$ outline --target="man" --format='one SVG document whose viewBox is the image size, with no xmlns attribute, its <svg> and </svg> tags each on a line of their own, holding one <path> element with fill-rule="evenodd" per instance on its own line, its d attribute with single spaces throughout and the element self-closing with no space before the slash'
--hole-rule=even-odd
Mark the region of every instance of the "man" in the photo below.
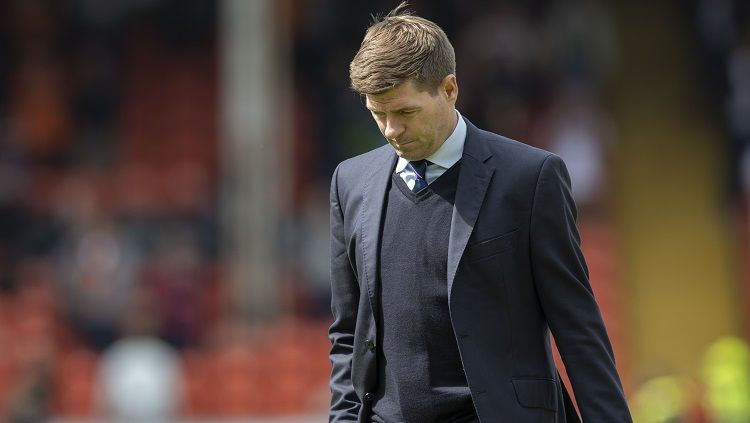
<svg viewBox="0 0 750 423">
<path fill-rule="evenodd" d="M 591 290 L 575 224 L 576 213 L 566 168 L 558 156 L 476 128 L 455 109 L 458 92 L 453 49 L 444 32 L 433 22 L 405 13 L 403 4 L 371 26 L 349 68 L 352 87 L 366 98 L 366 105 L 389 144 L 341 163 L 333 175 L 331 188 L 332 306 L 334 321 L 330 329 L 332 373 L 330 422 L 566 422 L 578 420 L 554 366 L 549 340 L 551 328 L 571 380 L 584 422 L 631 422 L 607 334 Z"/>
</svg>

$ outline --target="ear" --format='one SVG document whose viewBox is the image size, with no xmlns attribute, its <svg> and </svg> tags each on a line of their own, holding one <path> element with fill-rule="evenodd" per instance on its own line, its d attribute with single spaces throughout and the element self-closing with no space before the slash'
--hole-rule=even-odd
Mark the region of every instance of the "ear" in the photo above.
<svg viewBox="0 0 750 423">
<path fill-rule="evenodd" d="M 448 101 L 455 102 L 458 94 L 458 88 L 456 76 L 454 74 L 446 75 L 440 85 L 440 93 L 445 96 Z"/>
</svg>

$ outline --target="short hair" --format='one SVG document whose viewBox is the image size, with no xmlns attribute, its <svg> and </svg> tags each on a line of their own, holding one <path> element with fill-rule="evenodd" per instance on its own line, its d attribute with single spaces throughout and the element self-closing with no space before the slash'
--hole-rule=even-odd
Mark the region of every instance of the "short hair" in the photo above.
<svg viewBox="0 0 750 423">
<path fill-rule="evenodd" d="M 350 64 L 350 77 L 352 89 L 362 95 L 383 93 L 409 80 L 413 81 L 418 89 L 435 93 L 442 80 L 449 74 L 455 74 L 455 55 L 453 47 L 442 29 L 432 21 L 413 15 L 407 8 L 407 2 L 403 2 L 384 17 L 374 17 L 373 22 L 367 30 L 359 50 Z"/>
</svg>

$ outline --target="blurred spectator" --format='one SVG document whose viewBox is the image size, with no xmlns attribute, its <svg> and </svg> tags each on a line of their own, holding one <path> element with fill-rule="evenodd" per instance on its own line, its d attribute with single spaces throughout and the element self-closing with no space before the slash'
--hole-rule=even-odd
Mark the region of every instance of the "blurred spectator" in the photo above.
<svg viewBox="0 0 750 423">
<path fill-rule="evenodd" d="M 615 132 L 613 120 L 598 103 L 590 87 L 584 84 L 569 83 L 561 88 L 558 95 L 547 112 L 540 120 L 533 138 L 545 148 L 563 158 L 570 173 L 573 195 L 578 207 L 584 211 L 601 210 L 605 193 L 609 185 L 609 163 L 613 153 Z"/>
<path fill-rule="evenodd" d="M 173 421 L 180 409 L 183 393 L 183 383 L 181 361 L 177 351 L 156 336 L 161 322 L 157 314 L 160 306 L 152 291 L 145 286 L 136 287 L 126 307 L 127 311 L 126 316 L 121 322 L 122 337 L 106 349 L 101 356 L 98 374 L 99 405 L 106 418 L 114 422 L 136 422 L 165 423 Z"/>
<path fill-rule="evenodd" d="M 29 423 L 43 421 L 50 417 L 52 398 L 51 382 L 56 361 L 55 324 L 57 317 L 53 293 L 50 286 L 53 272 L 48 263 L 42 260 L 34 261 L 29 260 L 18 267 L 15 277 L 18 283 L 13 303 L 2 304 L 6 312 L 4 325 L 9 325 L 4 329 L 10 331 L 5 342 L 0 340 L 0 349 L 6 356 L 1 358 L 13 358 L 12 370 L 13 380 L 7 393 L 7 421 L 15 423 Z"/>
<path fill-rule="evenodd" d="M 705 355 L 703 372 L 703 378 L 706 389 L 706 402 L 713 421 L 720 423 L 740 423 L 750 421 L 750 349 L 745 341 L 734 337 L 725 337 L 714 342 L 709 348 Z"/>
<path fill-rule="evenodd" d="M 178 357 L 175 351 L 161 340 L 151 337 L 129 337 L 118 341 L 105 351 L 101 359 L 99 378 L 99 389 L 101 390 L 103 411 L 107 419 L 114 422 L 133 422 L 166 423 L 174 421 L 180 406 L 182 391 L 181 371 Z"/>
<path fill-rule="evenodd" d="M 52 370 L 54 363 L 54 350 L 51 340 L 37 342 L 27 342 L 27 347 L 23 349 L 24 356 L 20 357 L 20 365 L 17 371 L 17 377 L 8 397 L 8 411 L 7 416 L 9 423 L 36 423 L 46 421 L 51 415 L 51 400 L 52 394 L 51 390 Z"/>
<path fill-rule="evenodd" d="M 535 91 L 534 54 L 537 50 L 534 44 L 536 39 L 529 10 L 519 3 L 495 3 L 487 10 L 470 18 L 473 23 L 464 27 L 460 33 L 456 34 L 457 68 L 460 93 L 457 106 L 463 114 L 480 126 L 506 136 L 528 142 Z"/>
<path fill-rule="evenodd" d="M 16 136 L 5 126 L 5 122 L 0 117 L 0 133 L 3 134 L 4 142 L 0 143 L 0 289 L 4 291 L 11 290 L 13 283 L 11 276 L 21 257 L 28 253 L 27 235 L 31 224 L 31 217 L 22 203 L 24 190 L 29 186 L 29 170 L 24 159 L 23 152 Z"/>
<path fill-rule="evenodd" d="M 292 312 L 305 316 L 328 318 L 330 311 L 330 297 L 329 230 L 329 212 L 328 197 L 319 194 L 325 189 L 318 184 L 309 184 L 301 196 L 299 209 L 292 215 L 282 231 L 283 245 L 282 275 L 289 289 L 286 293 Z"/>
<path fill-rule="evenodd" d="M 152 259 L 144 266 L 141 282 L 144 288 L 150 290 L 159 306 L 156 314 L 161 326 L 161 338 L 178 348 L 196 346 L 203 337 L 204 331 L 210 322 L 210 297 L 207 293 L 211 279 L 210 270 L 202 257 L 194 239 L 187 230 L 176 227 L 163 233 Z"/>
<path fill-rule="evenodd" d="M 649 380 L 642 384 L 632 398 L 631 403 L 634 421 L 641 423 L 701 423 L 705 422 L 702 409 L 700 386 L 694 381 L 687 378 L 672 376 L 661 376 Z"/>
<path fill-rule="evenodd" d="M 750 116 L 750 31 L 748 31 L 745 40 L 741 40 L 729 56 L 727 66 L 729 90 L 726 102 L 726 113 L 729 132 L 732 142 L 738 146 L 741 152 L 739 160 L 742 193 L 745 199 L 750 199 L 750 120 L 747 116 Z"/>
<path fill-rule="evenodd" d="M 702 88 L 699 92 L 704 108 L 704 112 L 718 122 L 720 130 L 725 134 L 725 144 L 726 158 L 730 165 L 727 169 L 727 190 L 730 196 L 730 202 L 743 201 L 748 195 L 750 176 L 750 159 L 747 152 L 750 142 L 750 126 L 747 117 L 750 112 L 750 33 L 750 9 L 745 2 L 737 0 L 695 0 L 689 10 L 692 18 L 693 32 L 697 45 L 696 64 L 701 76 Z"/>
<path fill-rule="evenodd" d="M 716 118 L 721 119 L 721 113 L 717 113 L 722 107 L 723 99 L 726 94 L 727 88 L 726 78 L 727 56 L 737 34 L 737 29 L 735 21 L 735 9 L 733 0 L 695 0 L 692 9 L 697 49 L 699 53 L 697 57 L 697 67 L 701 70 L 704 87 L 702 95 L 708 104 L 705 110 Z"/>
<path fill-rule="evenodd" d="M 65 224 L 66 232 L 57 252 L 58 282 L 59 294 L 64 303 L 63 307 L 70 320 L 85 335 L 91 344 L 100 350 L 116 339 L 118 328 L 136 281 L 136 273 L 139 260 L 136 248 L 116 222 L 102 207 L 100 196 L 92 176 L 85 174 L 69 177 L 61 187 L 58 210 L 61 221 Z"/>
<path fill-rule="evenodd" d="M 543 72 L 552 72 L 545 77 L 555 80 L 561 75 L 564 80 L 588 83 L 592 87 L 599 90 L 605 89 L 611 73 L 615 70 L 619 60 L 618 56 L 619 52 L 616 36 L 617 28 L 607 3 L 594 0 L 574 0 L 562 2 L 550 2 L 549 8 L 544 19 L 544 25 L 541 30 L 543 34 L 544 43 L 537 58 L 542 64 Z"/>
</svg>

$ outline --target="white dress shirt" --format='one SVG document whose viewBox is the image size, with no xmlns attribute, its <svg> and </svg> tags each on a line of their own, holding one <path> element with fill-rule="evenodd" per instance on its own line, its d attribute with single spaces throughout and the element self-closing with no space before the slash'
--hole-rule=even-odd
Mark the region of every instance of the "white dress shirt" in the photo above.
<svg viewBox="0 0 750 423">
<path fill-rule="evenodd" d="M 436 152 L 425 158 L 431 163 L 427 168 L 425 181 L 430 184 L 461 159 L 467 130 L 466 124 L 457 109 L 456 112 L 458 118 L 456 126 L 451 134 Z M 414 188 L 416 177 L 415 172 L 406 165 L 410 162 L 403 158 L 399 157 L 395 171 L 404 181 L 410 189 Z"/>
</svg>

